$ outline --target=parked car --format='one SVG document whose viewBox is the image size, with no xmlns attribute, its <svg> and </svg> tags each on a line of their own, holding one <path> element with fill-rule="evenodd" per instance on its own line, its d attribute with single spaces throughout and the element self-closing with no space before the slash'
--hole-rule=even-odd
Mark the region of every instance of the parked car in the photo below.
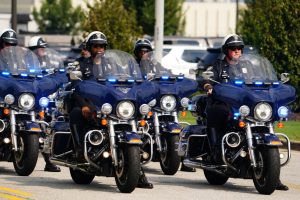
<svg viewBox="0 0 300 200">
<path fill-rule="evenodd" d="M 199 38 L 187 37 L 181 37 L 169 36 L 165 36 L 164 39 L 163 44 L 168 45 L 189 45 L 202 47 L 204 48 L 209 46 L 209 44 L 207 38 L 203 37 Z"/>
<path fill-rule="evenodd" d="M 196 75 L 194 74 L 190 74 L 191 69 L 196 70 L 198 65 L 198 63 L 201 59 L 207 52 L 206 51 L 207 48 L 197 46 L 183 45 L 164 45 L 163 47 L 163 51 L 167 53 L 162 59 L 162 65 L 166 68 L 171 70 L 173 74 L 178 75 L 183 73 L 186 78 L 196 79 Z"/>
</svg>

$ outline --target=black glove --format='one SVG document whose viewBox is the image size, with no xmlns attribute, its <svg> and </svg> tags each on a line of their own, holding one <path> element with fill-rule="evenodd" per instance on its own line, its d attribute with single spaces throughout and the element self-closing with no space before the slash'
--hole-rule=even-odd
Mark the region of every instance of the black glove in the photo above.
<svg viewBox="0 0 300 200">
<path fill-rule="evenodd" d="M 213 91 L 213 86 L 210 84 L 208 83 L 204 85 L 204 90 L 206 91 L 207 95 L 211 95 Z"/>
</svg>

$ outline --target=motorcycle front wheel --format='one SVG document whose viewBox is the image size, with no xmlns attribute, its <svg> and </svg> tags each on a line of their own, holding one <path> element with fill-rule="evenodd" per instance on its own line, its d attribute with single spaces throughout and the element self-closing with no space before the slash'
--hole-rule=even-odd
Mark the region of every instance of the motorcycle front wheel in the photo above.
<svg viewBox="0 0 300 200">
<path fill-rule="evenodd" d="M 255 155 L 257 167 L 253 169 L 253 180 L 255 187 L 259 193 L 264 194 L 272 194 L 276 188 L 277 185 L 279 181 L 280 171 L 280 160 L 278 147 L 269 147 L 266 146 L 262 147 L 256 148 Z"/>
<path fill-rule="evenodd" d="M 13 162 L 14 168 L 17 174 L 21 176 L 26 176 L 30 175 L 33 171 L 36 165 L 38 157 L 39 150 L 39 146 L 38 135 L 36 134 L 31 134 L 24 132 L 26 133 L 22 133 L 17 136 L 17 145 L 18 149 L 17 151 L 13 151 Z"/>
<path fill-rule="evenodd" d="M 69 168 L 70 174 L 72 178 L 72 179 L 76 184 L 80 184 L 84 185 L 85 183 L 85 185 L 90 184 L 93 180 L 95 176 L 95 175 L 85 173 L 82 171 L 71 168 Z"/>
<path fill-rule="evenodd" d="M 139 146 L 131 145 L 120 145 L 117 150 L 118 164 L 116 168 L 115 169 L 115 179 L 118 189 L 123 193 L 130 193 L 134 190 L 138 183 L 141 168 L 140 161 L 140 150 Z"/>
<path fill-rule="evenodd" d="M 162 152 L 160 152 L 160 165 L 163 172 L 167 175 L 174 175 L 178 170 L 180 163 L 180 158 L 176 150 L 176 147 L 179 140 L 179 136 L 177 135 L 173 135 L 169 136 L 161 136 Z"/>
<path fill-rule="evenodd" d="M 203 170 L 204 172 L 204 174 L 209 184 L 214 185 L 224 185 L 227 181 L 230 178 L 226 176 L 218 173 L 216 172 L 211 171 L 207 170 Z"/>
</svg>

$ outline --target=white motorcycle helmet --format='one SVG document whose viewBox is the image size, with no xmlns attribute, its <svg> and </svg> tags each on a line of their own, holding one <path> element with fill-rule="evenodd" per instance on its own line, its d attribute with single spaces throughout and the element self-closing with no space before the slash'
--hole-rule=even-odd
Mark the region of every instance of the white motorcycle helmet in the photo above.
<svg viewBox="0 0 300 200">
<path fill-rule="evenodd" d="M 33 50 L 39 48 L 46 48 L 47 46 L 47 42 L 44 40 L 43 39 L 41 36 L 35 36 L 31 38 L 28 44 L 28 48 L 31 50 Z"/>
</svg>

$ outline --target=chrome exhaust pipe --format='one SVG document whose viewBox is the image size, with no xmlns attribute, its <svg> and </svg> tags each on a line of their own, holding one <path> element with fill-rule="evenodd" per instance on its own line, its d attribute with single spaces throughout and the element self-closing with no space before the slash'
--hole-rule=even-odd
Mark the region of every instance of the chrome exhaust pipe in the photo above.
<svg viewBox="0 0 300 200">
<path fill-rule="evenodd" d="M 0 133 L 3 132 L 6 127 L 5 122 L 4 121 L 0 119 Z"/>
<path fill-rule="evenodd" d="M 61 160 L 54 158 L 50 158 L 51 162 L 52 163 L 60 166 L 69 167 L 73 169 L 82 171 L 83 172 L 87 173 L 89 172 L 80 166 L 87 166 L 91 164 L 87 163 L 83 163 L 77 164 L 67 163 Z"/>
<path fill-rule="evenodd" d="M 224 169 L 228 167 L 225 165 L 207 165 L 203 163 L 201 162 L 203 161 L 192 161 L 188 159 L 184 159 L 183 162 L 183 164 L 189 167 L 194 168 L 198 168 L 207 170 L 211 171 L 224 175 L 224 173 L 223 173 L 218 169 L 222 168 Z"/>
</svg>

